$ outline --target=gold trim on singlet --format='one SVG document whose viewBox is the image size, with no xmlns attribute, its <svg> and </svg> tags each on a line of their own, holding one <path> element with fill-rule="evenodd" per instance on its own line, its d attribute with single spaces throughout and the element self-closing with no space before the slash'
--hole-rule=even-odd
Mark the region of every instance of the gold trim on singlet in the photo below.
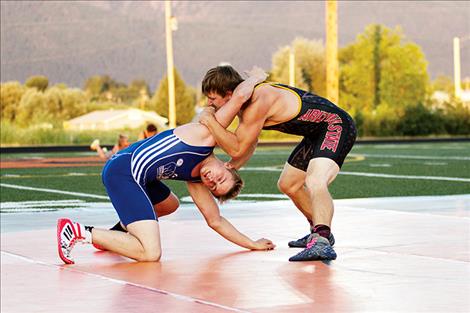
<svg viewBox="0 0 470 313">
<path fill-rule="evenodd" d="M 276 85 L 279 83 L 269 82 L 264 82 L 255 86 L 254 90 L 256 90 L 259 86 L 268 84 L 269 85 L 273 87 L 283 89 L 292 92 L 296 97 L 297 95 L 298 103 L 298 109 L 296 114 L 288 120 L 273 124 L 272 124 L 268 126 L 263 126 L 265 127 L 269 127 L 277 125 L 290 121 L 296 117 L 298 116 L 301 111 L 302 106 L 302 102 L 301 98 L 299 94 L 293 90 L 287 87 Z"/>
</svg>

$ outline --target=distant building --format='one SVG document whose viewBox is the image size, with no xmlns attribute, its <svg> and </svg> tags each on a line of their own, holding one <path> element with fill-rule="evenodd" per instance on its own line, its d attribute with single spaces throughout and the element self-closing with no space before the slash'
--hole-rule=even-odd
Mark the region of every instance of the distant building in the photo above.
<svg viewBox="0 0 470 313">
<path fill-rule="evenodd" d="M 470 101 L 470 90 L 462 90 L 461 92 L 460 99 L 465 103 L 469 103 Z"/>
<path fill-rule="evenodd" d="M 161 116 L 154 112 L 139 110 L 141 109 L 129 109 L 125 110 L 100 110 L 91 112 L 86 114 L 64 122 L 64 129 L 69 130 L 108 130 L 128 128 L 132 129 L 145 127 L 146 124 L 150 123 L 154 123 L 159 129 L 163 129 L 167 128 L 168 119 Z"/>
<path fill-rule="evenodd" d="M 440 104 L 445 102 L 449 102 L 450 100 L 450 96 L 447 92 L 441 91 L 437 90 L 439 91 L 436 91 L 432 94 L 431 99 L 435 101 Z"/>
<path fill-rule="evenodd" d="M 431 98 L 435 103 L 439 107 L 443 105 L 444 103 L 448 103 L 452 100 L 451 95 L 450 96 L 447 92 L 441 91 L 436 91 L 432 94 Z M 462 89 L 460 95 L 460 100 L 463 104 L 465 106 L 469 107 L 470 105 L 470 89 Z"/>
</svg>

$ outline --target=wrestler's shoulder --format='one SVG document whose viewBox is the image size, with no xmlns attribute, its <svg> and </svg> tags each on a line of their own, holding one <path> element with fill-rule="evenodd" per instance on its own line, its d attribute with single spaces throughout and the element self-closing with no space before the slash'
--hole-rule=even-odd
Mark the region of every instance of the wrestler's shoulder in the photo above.
<svg viewBox="0 0 470 313">
<path fill-rule="evenodd" d="M 260 85 L 254 90 L 251 100 L 253 100 L 250 102 L 263 102 L 263 100 L 270 96 L 272 96 L 273 92 L 275 92 L 276 88 L 275 88 L 268 83 L 264 83 Z"/>
</svg>

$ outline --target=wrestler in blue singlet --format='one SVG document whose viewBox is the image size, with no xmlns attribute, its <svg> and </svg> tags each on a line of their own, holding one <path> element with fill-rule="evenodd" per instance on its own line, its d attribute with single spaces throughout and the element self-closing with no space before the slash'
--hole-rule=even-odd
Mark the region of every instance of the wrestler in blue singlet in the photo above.
<svg viewBox="0 0 470 313">
<path fill-rule="evenodd" d="M 170 194 L 170 189 L 160 181 L 167 179 L 189 181 L 200 181 L 200 176 L 193 177 L 191 173 L 194 167 L 210 155 L 215 147 L 188 145 L 175 135 L 172 129 L 135 143 L 115 154 L 106 164 L 102 173 L 102 179 L 112 203 L 117 212 L 122 223 L 126 226 L 133 222 L 141 220 L 157 220 L 153 206 L 167 198 Z"/>
</svg>

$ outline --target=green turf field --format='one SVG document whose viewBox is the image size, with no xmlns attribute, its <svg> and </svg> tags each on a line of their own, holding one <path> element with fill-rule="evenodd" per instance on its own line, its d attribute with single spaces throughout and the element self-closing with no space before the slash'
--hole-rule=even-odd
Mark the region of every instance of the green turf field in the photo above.
<svg viewBox="0 0 470 313">
<path fill-rule="evenodd" d="M 343 167 L 342 172 L 331 186 L 331 193 L 335 199 L 392 196 L 444 195 L 470 193 L 470 143 L 423 143 L 419 144 L 356 145 L 348 157 Z M 1 202 L 16 202 L 78 199 L 83 201 L 96 202 L 105 201 L 106 194 L 100 178 L 101 167 L 77 167 L 71 168 L 7 169 L 1 171 Z M 279 194 L 276 184 L 282 168 L 293 147 L 274 148 L 270 147 L 259 147 L 256 153 L 240 172 L 246 185 L 242 193 L 245 199 L 271 200 Z M 24 157 L 46 157 L 95 155 L 91 153 L 74 153 L 46 154 L 3 154 L 1 160 Z M 171 189 L 181 198 L 188 195 L 184 182 L 166 181 Z M 11 188 L 11 185 L 79 193 L 86 194 L 85 196 L 56 193 L 49 191 L 27 190 Z M 217 153 L 223 160 L 229 160 L 217 149 Z"/>
</svg>

